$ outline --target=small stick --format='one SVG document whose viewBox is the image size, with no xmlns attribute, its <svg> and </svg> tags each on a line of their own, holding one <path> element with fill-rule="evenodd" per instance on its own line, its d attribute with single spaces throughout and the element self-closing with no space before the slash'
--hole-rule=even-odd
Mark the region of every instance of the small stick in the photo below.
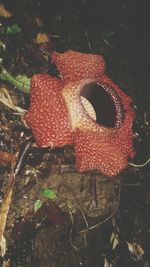
<svg viewBox="0 0 150 267">
<path fill-rule="evenodd" d="M 128 164 L 128 165 L 139 168 L 142 167 L 146 166 L 150 161 L 150 157 L 145 163 L 141 164 L 137 165 L 139 164 L 129 163 Z"/>
<path fill-rule="evenodd" d="M 15 166 L 18 154 L 18 152 L 17 152 L 13 155 L 11 167 L 11 172 L 9 176 L 8 183 L 8 184 L 3 201 L 1 206 L 0 213 L 0 256 L 4 256 L 6 252 L 6 240 L 4 236 L 4 233 L 6 225 L 7 218 L 10 206 L 12 200 L 13 186 L 14 188 L 15 178 L 14 166 Z"/>
</svg>

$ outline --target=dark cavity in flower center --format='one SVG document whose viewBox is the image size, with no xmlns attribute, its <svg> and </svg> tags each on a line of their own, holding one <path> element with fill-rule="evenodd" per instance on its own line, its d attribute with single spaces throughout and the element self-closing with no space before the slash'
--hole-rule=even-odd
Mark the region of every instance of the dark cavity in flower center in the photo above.
<svg viewBox="0 0 150 267">
<path fill-rule="evenodd" d="M 80 94 L 80 95 L 88 100 L 92 106 L 95 112 L 96 122 L 101 125 L 112 128 L 116 127 L 116 128 L 120 127 L 123 121 L 123 109 L 119 98 L 118 97 L 116 92 L 109 85 L 97 83 L 90 83 L 83 87 L 83 88 Z"/>
</svg>

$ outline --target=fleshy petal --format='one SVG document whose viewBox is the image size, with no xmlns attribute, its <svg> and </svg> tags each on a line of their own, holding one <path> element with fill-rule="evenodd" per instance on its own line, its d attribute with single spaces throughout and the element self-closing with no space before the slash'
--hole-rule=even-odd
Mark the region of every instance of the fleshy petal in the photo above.
<svg viewBox="0 0 150 267">
<path fill-rule="evenodd" d="M 95 132 L 85 132 L 81 130 L 77 130 L 76 135 L 75 143 L 76 159 L 76 164 L 78 171 L 82 172 L 87 171 L 95 170 L 96 171 L 100 171 L 101 173 L 110 177 L 114 176 L 118 174 L 126 168 L 128 163 L 128 158 L 134 155 L 132 148 L 132 144 L 131 140 L 127 141 L 125 137 L 124 144 L 122 138 L 121 139 L 118 132 L 114 137 L 109 136 L 101 135 Z"/>
<path fill-rule="evenodd" d="M 84 54 L 76 51 L 70 50 L 64 53 L 53 52 L 52 56 L 51 57 L 52 61 L 57 67 L 60 72 L 62 80 L 66 83 L 75 81 L 80 80 L 86 78 L 96 78 L 102 75 L 105 69 L 105 62 L 102 56 L 100 55 L 88 54 Z"/>
<path fill-rule="evenodd" d="M 131 98 L 121 91 L 121 89 L 116 85 L 106 76 L 102 76 L 98 79 L 86 79 L 76 82 L 67 84 L 63 89 L 63 95 L 70 114 L 71 125 L 75 132 L 75 145 L 77 168 L 80 172 L 92 170 L 97 170 L 108 176 L 112 176 L 116 175 L 126 168 L 128 162 L 128 158 L 134 156 L 133 147 L 133 138 L 132 125 L 134 117 L 134 112 L 130 105 L 131 101 Z M 93 86 L 93 94 L 96 89 L 95 85 L 102 87 L 110 97 L 114 105 L 116 114 L 115 117 L 115 122 L 113 127 L 107 127 L 98 122 L 90 115 L 89 110 L 85 109 L 81 99 L 82 93 L 85 88 L 88 88 L 88 94 Z M 100 115 L 104 117 L 104 114 Z"/>
<path fill-rule="evenodd" d="M 62 96 L 61 92 L 63 85 L 62 81 L 56 78 L 46 74 L 38 74 L 33 76 L 31 83 L 30 104 L 29 111 L 25 114 L 24 119 L 27 125 L 31 128 L 35 138 L 38 146 L 43 147 L 43 146 L 60 147 L 66 144 L 72 144 L 73 140 L 73 135 L 71 131 L 71 128 L 68 117 L 68 113 L 65 102 Z"/>
<path fill-rule="evenodd" d="M 27 124 L 32 130 L 38 146 L 44 146 L 59 147 L 71 144 L 75 145 L 77 169 L 81 172 L 93 170 L 97 170 L 108 176 L 112 176 L 116 175 L 126 168 L 128 162 L 128 158 L 134 156 L 133 145 L 133 138 L 132 125 L 134 117 L 134 112 L 131 106 L 131 98 L 124 93 L 115 83 L 104 74 L 105 67 L 105 63 L 102 57 L 98 55 L 84 54 L 71 50 L 62 54 L 53 51 L 52 60 L 58 68 L 61 74 L 62 80 L 50 76 L 46 74 L 38 74 L 33 77 L 31 83 L 30 106 L 29 111 L 25 114 L 24 119 Z M 106 104 L 108 99 L 108 107 Z"/>
</svg>

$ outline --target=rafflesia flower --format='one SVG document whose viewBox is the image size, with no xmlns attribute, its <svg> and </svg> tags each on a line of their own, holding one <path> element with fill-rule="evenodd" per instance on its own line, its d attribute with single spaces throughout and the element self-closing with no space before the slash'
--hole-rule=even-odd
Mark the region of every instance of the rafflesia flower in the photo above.
<svg viewBox="0 0 150 267">
<path fill-rule="evenodd" d="M 134 112 L 131 106 L 131 98 L 124 93 L 116 84 L 104 74 L 105 68 L 105 61 L 100 55 L 84 54 L 71 50 L 64 53 L 53 52 L 52 57 L 52 61 L 57 67 L 60 73 L 60 79 L 46 74 L 38 74 L 33 76 L 31 83 L 31 95 L 29 111 L 25 114 L 24 119 L 26 123 L 32 130 L 36 140 L 37 145 L 43 147 L 43 146 L 60 147 L 66 145 L 75 145 L 76 161 L 77 168 L 80 172 L 93 170 L 97 170 L 110 177 L 118 174 L 125 169 L 128 163 L 128 158 L 134 156 L 133 145 L 133 138 L 132 125 L 134 117 Z"/>
</svg>

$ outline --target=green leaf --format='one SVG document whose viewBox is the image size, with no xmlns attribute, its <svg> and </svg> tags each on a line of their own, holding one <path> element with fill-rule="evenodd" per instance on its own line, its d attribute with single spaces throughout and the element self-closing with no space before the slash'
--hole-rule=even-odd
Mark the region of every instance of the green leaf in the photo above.
<svg viewBox="0 0 150 267">
<path fill-rule="evenodd" d="M 17 86 L 17 85 L 22 87 L 25 92 L 29 93 L 30 89 L 30 81 L 32 80 L 25 75 L 18 75 L 15 77 L 14 78 L 16 81 L 16 88 Z"/>
<path fill-rule="evenodd" d="M 48 189 L 43 189 L 42 192 L 41 192 L 44 197 L 51 199 L 55 199 L 57 196 L 55 192 L 56 191 L 54 191 L 51 189 L 46 188 Z"/>
<path fill-rule="evenodd" d="M 26 93 L 29 93 L 30 91 L 30 80 L 32 80 L 25 75 L 18 75 L 15 77 L 12 76 L 5 68 L 1 66 L 0 73 L 0 79 L 1 79 L 10 83 L 10 84 L 23 91 Z"/>
<path fill-rule="evenodd" d="M 43 203 L 42 202 L 40 199 L 37 199 L 34 203 L 34 212 L 37 212 L 37 209 L 38 211 L 41 207 Z"/>
<path fill-rule="evenodd" d="M 12 35 L 19 33 L 21 33 L 21 28 L 17 25 L 19 24 L 13 24 L 9 26 L 8 26 L 6 30 L 6 34 L 14 34 Z"/>
</svg>

